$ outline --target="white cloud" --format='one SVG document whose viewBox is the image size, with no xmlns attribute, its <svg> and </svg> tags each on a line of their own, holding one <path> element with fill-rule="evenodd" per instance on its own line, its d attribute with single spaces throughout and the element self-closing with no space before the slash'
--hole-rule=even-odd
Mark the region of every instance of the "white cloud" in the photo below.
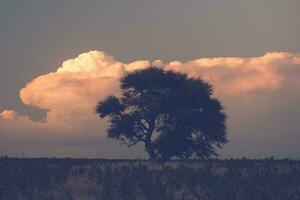
<svg viewBox="0 0 300 200">
<path fill-rule="evenodd" d="M 97 102 L 108 95 L 120 93 L 119 84 L 119 79 L 127 73 L 138 69 L 142 69 L 150 65 L 154 65 L 169 70 L 186 73 L 191 77 L 200 77 L 211 83 L 214 87 L 216 92 L 216 96 L 220 98 L 228 109 L 230 125 L 231 136 L 238 130 L 245 130 L 247 126 L 241 128 L 237 123 L 241 123 L 239 118 L 247 118 L 255 119 L 261 112 L 242 113 L 240 107 L 242 98 L 244 102 L 255 100 L 258 108 L 263 106 L 272 108 L 272 103 L 267 103 L 260 98 L 261 93 L 268 94 L 291 87 L 299 89 L 300 85 L 299 77 L 300 73 L 300 54 L 296 54 L 284 52 L 278 52 L 268 53 L 263 56 L 246 58 L 236 57 L 201 58 L 186 62 L 174 61 L 165 64 L 160 60 L 153 61 L 143 60 L 135 61 L 127 64 L 118 61 L 104 52 L 96 51 L 90 51 L 79 55 L 78 57 L 66 61 L 54 72 L 40 76 L 36 78 L 25 86 L 20 92 L 20 97 L 23 103 L 29 106 L 33 106 L 38 107 L 47 111 L 45 122 L 33 122 L 26 116 L 22 116 L 12 110 L 5 110 L 0 113 L 0 136 L 4 134 L 15 134 L 14 130 L 19 130 L 18 135 L 29 133 L 34 133 L 52 135 L 59 135 L 63 134 L 71 136 L 73 135 L 88 134 L 92 132 L 105 135 L 106 123 L 99 120 L 94 111 L 95 106 Z M 245 103 L 246 109 L 252 107 L 251 103 L 249 104 Z"/>
<path fill-rule="evenodd" d="M 183 72 L 187 73 L 191 77 L 201 77 L 211 83 L 215 88 L 217 93 L 227 95 L 231 95 L 235 94 L 238 95 L 244 92 L 254 92 L 260 90 L 275 90 L 283 86 L 283 80 L 289 78 L 281 71 L 284 71 L 286 67 L 293 65 L 300 65 L 300 55 L 284 52 L 275 52 L 273 53 L 267 53 L 266 55 L 259 57 L 251 57 L 247 58 L 233 57 L 205 58 L 198 59 L 182 63 L 178 61 L 171 62 L 164 67 L 170 70 Z"/>
<path fill-rule="evenodd" d="M 15 119 L 15 118 L 17 114 L 15 111 L 11 110 L 5 110 L 1 112 L 0 115 L 3 119 L 7 120 L 11 120 Z"/>
</svg>

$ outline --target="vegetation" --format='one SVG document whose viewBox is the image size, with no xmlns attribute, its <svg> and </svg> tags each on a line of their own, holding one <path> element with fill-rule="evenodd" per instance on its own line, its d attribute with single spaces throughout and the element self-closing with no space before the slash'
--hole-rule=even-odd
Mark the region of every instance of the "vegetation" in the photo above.
<svg viewBox="0 0 300 200">
<path fill-rule="evenodd" d="M 277 200 L 300 200 L 300 161 L 267 159 L 263 160 L 249 160 L 245 159 L 231 160 L 180 161 L 173 161 L 167 162 L 163 165 L 159 165 L 152 162 L 141 160 L 99 160 L 77 159 L 32 159 L 0 158 L 0 200 L 78 200 L 82 199 L 89 200 L 133 200 L 137 199 L 152 200 L 197 200 L 201 199 L 212 200 L 264 200 L 268 199 Z"/>
<path fill-rule="evenodd" d="M 220 103 L 217 99 L 212 97 L 212 87 L 201 79 L 188 78 L 186 74 L 167 71 L 154 67 L 150 67 L 143 70 L 139 70 L 128 74 L 121 81 L 122 97 L 111 96 L 98 104 L 97 108 L 97 112 L 101 118 L 109 117 L 110 126 L 108 130 L 108 137 L 117 139 L 130 146 L 143 142 L 150 159 L 155 161 L 164 162 L 172 158 L 179 158 L 183 159 L 192 158 L 208 158 L 216 155 L 215 149 L 226 143 L 226 126 L 225 121 L 226 117 Z"/>
</svg>

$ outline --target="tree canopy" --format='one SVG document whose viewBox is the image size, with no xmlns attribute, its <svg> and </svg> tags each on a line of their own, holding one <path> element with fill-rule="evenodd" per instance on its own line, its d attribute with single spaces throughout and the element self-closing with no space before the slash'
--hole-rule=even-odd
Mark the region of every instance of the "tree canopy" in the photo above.
<svg viewBox="0 0 300 200">
<path fill-rule="evenodd" d="M 96 110 L 101 119 L 107 117 L 109 120 L 108 137 L 117 139 L 126 144 L 130 147 L 140 142 L 145 143 L 145 150 L 148 154 L 151 160 L 164 162 L 171 158 L 200 158 L 204 159 L 217 155 L 216 149 L 220 147 L 227 142 L 226 135 L 226 116 L 220 101 L 212 96 L 213 91 L 212 86 L 199 78 L 188 78 L 186 74 L 178 73 L 171 71 L 167 71 L 154 67 L 150 67 L 145 69 L 135 71 L 124 76 L 121 80 L 121 96 L 110 96 L 98 103 Z"/>
</svg>

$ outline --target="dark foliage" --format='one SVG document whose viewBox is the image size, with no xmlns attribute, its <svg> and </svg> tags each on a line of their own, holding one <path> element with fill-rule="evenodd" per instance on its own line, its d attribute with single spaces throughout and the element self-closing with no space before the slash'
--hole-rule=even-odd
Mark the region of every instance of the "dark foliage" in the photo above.
<svg viewBox="0 0 300 200">
<path fill-rule="evenodd" d="M 212 97 L 212 87 L 207 83 L 200 79 L 189 78 L 184 74 L 167 71 L 158 68 L 150 67 L 143 70 L 136 71 L 128 74 L 121 81 L 122 96 L 118 98 L 114 96 L 107 97 L 104 101 L 99 102 L 96 110 L 101 118 L 109 117 L 110 126 L 107 131 L 110 138 L 117 139 L 130 146 L 143 142 L 150 159 L 163 162 L 171 158 L 208 158 L 213 155 L 216 155 L 216 147 L 220 147 L 226 143 L 226 126 L 225 121 L 226 117 L 220 103 L 217 99 Z"/>
</svg>

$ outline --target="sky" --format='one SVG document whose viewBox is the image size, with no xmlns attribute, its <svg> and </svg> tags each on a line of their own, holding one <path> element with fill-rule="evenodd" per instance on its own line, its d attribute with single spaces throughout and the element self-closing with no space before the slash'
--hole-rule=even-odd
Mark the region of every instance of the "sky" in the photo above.
<svg viewBox="0 0 300 200">
<path fill-rule="evenodd" d="M 107 1 L 95 0 L 56 0 L 48 1 L 29 0 L 25 1 L 11 0 L 0 0 L 0 154 L 13 156 L 46 157 L 139 158 L 146 157 L 141 145 L 131 149 L 105 138 L 106 121 L 99 119 L 93 110 L 97 102 L 108 95 L 120 93 L 119 82 L 120 78 L 130 71 L 143 68 L 151 64 L 160 66 L 164 69 L 185 72 L 191 77 L 201 77 L 213 85 L 215 89 L 214 95 L 220 99 L 228 116 L 228 136 L 229 142 L 219 153 L 223 158 L 240 157 L 263 158 L 273 156 L 277 158 L 299 158 L 300 124 L 299 92 L 300 86 L 300 0 L 185 0 L 111 0 Z"/>
</svg>

